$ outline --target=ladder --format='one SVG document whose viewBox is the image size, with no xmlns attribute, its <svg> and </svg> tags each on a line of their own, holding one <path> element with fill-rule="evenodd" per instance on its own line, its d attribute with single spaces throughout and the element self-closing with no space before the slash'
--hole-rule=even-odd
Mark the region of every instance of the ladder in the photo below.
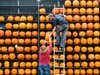
<svg viewBox="0 0 100 75">
<path fill-rule="evenodd" d="M 54 43 L 54 50 L 53 54 L 54 62 L 53 60 L 54 66 L 53 65 L 54 74 L 52 75 L 65 75 L 65 73 L 64 73 L 66 69 L 65 66 L 65 48 L 64 50 L 64 51 L 63 51 L 59 49 L 58 50 L 57 52 L 55 49 L 56 45 L 55 47 L 55 41 Z M 63 74 L 61 71 L 57 73 L 56 71 L 58 70 L 63 70 Z M 56 38 L 55 34 L 54 33 L 54 42 Z M 59 56 L 60 56 L 60 58 L 57 58 L 56 55 Z M 54 13 L 55 15 L 55 11 L 54 9 Z M 63 14 L 64 16 L 64 12 L 63 10 Z M 56 63 L 60 63 L 60 65 L 58 64 Z M 55 4 L 54 7 L 55 9 Z M 64 4 L 63 7 L 64 9 Z M 62 56 L 63 57 L 61 57 L 61 56 Z M 62 65 L 61 66 L 61 64 L 62 64 Z"/>
</svg>

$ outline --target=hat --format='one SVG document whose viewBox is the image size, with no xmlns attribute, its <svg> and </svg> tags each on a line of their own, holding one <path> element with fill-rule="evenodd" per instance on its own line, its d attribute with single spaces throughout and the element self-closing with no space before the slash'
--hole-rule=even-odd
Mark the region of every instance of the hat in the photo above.
<svg viewBox="0 0 100 75">
<path fill-rule="evenodd" d="M 54 14 L 50 13 L 48 16 L 49 18 L 54 17 Z"/>
<path fill-rule="evenodd" d="M 44 53 L 47 51 L 46 48 L 45 44 L 44 46 L 43 44 L 41 47 L 41 52 Z"/>
</svg>

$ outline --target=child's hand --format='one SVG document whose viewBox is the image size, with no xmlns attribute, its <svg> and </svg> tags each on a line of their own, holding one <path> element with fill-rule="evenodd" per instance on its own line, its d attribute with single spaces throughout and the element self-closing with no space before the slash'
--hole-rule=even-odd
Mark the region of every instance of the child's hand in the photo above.
<svg viewBox="0 0 100 75">
<path fill-rule="evenodd" d="M 50 44 L 52 42 L 52 38 L 50 36 L 49 41 Z"/>
</svg>

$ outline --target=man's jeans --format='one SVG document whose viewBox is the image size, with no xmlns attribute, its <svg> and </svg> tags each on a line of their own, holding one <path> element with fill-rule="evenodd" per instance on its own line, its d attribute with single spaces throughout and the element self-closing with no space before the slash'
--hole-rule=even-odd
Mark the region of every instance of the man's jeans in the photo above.
<svg viewBox="0 0 100 75">
<path fill-rule="evenodd" d="M 50 75 L 50 65 L 48 64 L 46 65 L 39 65 L 39 73 L 40 71 L 39 75 Z"/>
<path fill-rule="evenodd" d="M 63 26 L 60 25 L 58 29 L 57 27 L 56 34 L 56 39 L 58 44 L 60 44 L 60 47 L 63 48 L 65 47 L 66 35 L 66 33 L 68 29 L 68 25 L 61 25 Z M 60 30 L 62 32 L 61 41 L 60 40 Z"/>
</svg>

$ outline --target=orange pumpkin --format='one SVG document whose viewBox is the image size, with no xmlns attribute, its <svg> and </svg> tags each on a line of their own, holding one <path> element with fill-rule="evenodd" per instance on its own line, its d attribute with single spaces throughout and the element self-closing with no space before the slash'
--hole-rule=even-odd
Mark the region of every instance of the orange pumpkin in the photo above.
<svg viewBox="0 0 100 75">
<path fill-rule="evenodd" d="M 99 46 L 95 46 L 94 49 L 95 52 L 100 52 L 100 47 Z"/>
<path fill-rule="evenodd" d="M 78 54 L 74 54 L 73 57 L 74 60 L 79 60 L 79 55 Z"/>
<path fill-rule="evenodd" d="M 100 61 L 96 61 L 95 63 L 95 67 L 99 68 L 100 66 Z"/>
<path fill-rule="evenodd" d="M 73 75 L 73 69 L 67 69 L 67 74 L 69 75 Z"/>
<path fill-rule="evenodd" d="M 25 62 L 20 62 L 19 65 L 22 69 L 23 68 L 25 67 Z"/>
<path fill-rule="evenodd" d="M 22 22 L 22 23 L 19 24 L 19 28 L 21 29 L 25 29 L 26 28 L 26 24 Z"/>
<path fill-rule="evenodd" d="M 20 16 L 15 16 L 15 21 L 20 21 Z"/>
<path fill-rule="evenodd" d="M 13 31 L 13 34 L 11 34 L 15 37 L 18 37 L 19 36 L 19 32 L 17 31 Z"/>
<path fill-rule="evenodd" d="M 3 46 L 4 47 L 1 47 L 2 52 L 7 52 L 7 47 Z"/>
<path fill-rule="evenodd" d="M 24 58 L 24 54 L 18 54 L 17 57 L 18 59 L 23 60 Z"/>
<path fill-rule="evenodd" d="M 93 31 L 91 30 L 87 30 L 86 33 L 87 36 L 93 36 Z"/>
<path fill-rule="evenodd" d="M 75 15 L 73 18 L 74 21 L 79 22 L 80 20 L 80 16 L 79 15 Z"/>
<path fill-rule="evenodd" d="M 87 47 L 82 46 L 84 47 L 81 48 L 81 52 L 86 52 L 87 51 Z"/>
<path fill-rule="evenodd" d="M 80 45 L 79 47 L 78 45 L 74 47 L 74 51 L 76 52 L 80 52 Z"/>
<path fill-rule="evenodd" d="M 92 14 L 93 12 L 92 8 L 87 8 L 87 12 L 86 10 L 87 14 Z"/>
<path fill-rule="evenodd" d="M 43 32 L 40 32 L 40 36 L 43 37 L 45 37 L 45 32 L 41 31 Z"/>
<path fill-rule="evenodd" d="M 74 72 L 75 75 L 79 75 L 80 74 L 80 70 L 79 69 L 75 69 Z"/>
<path fill-rule="evenodd" d="M 14 52 L 14 47 L 10 46 L 9 48 L 8 46 L 8 52 Z"/>
<path fill-rule="evenodd" d="M 85 38 L 81 38 L 81 42 L 80 40 L 81 44 L 86 45 L 87 44 L 87 40 Z"/>
<path fill-rule="evenodd" d="M 32 74 L 35 75 L 37 74 L 37 69 L 32 69 Z"/>
<path fill-rule="evenodd" d="M 26 26 L 27 29 L 32 29 L 32 23 L 27 23 Z"/>
<path fill-rule="evenodd" d="M 88 47 L 88 52 L 93 52 L 93 47 Z M 94 50 L 95 50 L 95 49 L 94 48 Z M 98 50 L 98 49 L 97 48 L 97 50 Z"/>
<path fill-rule="evenodd" d="M 5 40 L 5 44 L 11 44 L 11 39 L 7 38 Z"/>
<path fill-rule="evenodd" d="M 66 49 L 67 52 L 72 52 L 73 50 L 72 46 L 67 46 Z"/>
<path fill-rule="evenodd" d="M 87 1 L 87 6 L 93 6 L 93 5 L 92 1 Z"/>
<path fill-rule="evenodd" d="M 60 69 L 55 69 L 55 74 L 60 74 Z"/>
<path fill-rule="evenodd" d="M 48 30 L 52 29 L 52 24 L 48 23 L 47 25 L 46 23 L 46 29 Z"/>
<path fill-rule="evenodd" d="M 94 21 L 97 22 L 99 21 L 99 16 L 97 15 L 94 16 Z"/>
<path fill-rule="evenodd" d="M 86 9 L 84 8 L 80 8 L 80 14 L 86 14 Z"/>
<path fill-rule="evenodd" d="M 79 68 L 80 67 L 80 63 L 78 62 L 74 62 L 74 66 L 75 68 Z"/>
<path fill-rule="evenodd" d="M 94 68 L 94 62 L 89 62 L 89 66 L 90 68 Z"/>
<path fill-rule="evenodd" d="M 73 18 L 71 15 L 68 15 L 64 18 L 70 22 L 74 19 Z"/>
<path fill-rule="evenodd" d="M 70 54 L 66 56 L 67 60 L 72 60 L 73 58 L 71 54 Z"/>
<path fill-rule="evenodd" d="M 45 21 L 45 16 L 41 15 L 40 17 L 40 21 L 43 22 Z"/>
<path fill-rule="evenodd" d="M 67 8 L 66 11 L 67 14 L 72 14 L 72 9 L 71 8 Z"/>
<path fill-rule="evenodd" d="M 94 23 L 94 29 L 99 29 L 100 28 L 99 23 Z"/>
<path fill-rule="evenodd" d="M 66 6 L 71 6 L 71 1 L 70 0 L 66 0 L 64 4 Z"/>
<path fill-rule="evenodd" d="M 81 0 L 80 2 L 80 6 L 86 6 L 86 1 L 85 0 Z"/>
<path fill-rule="evenodd" d="M 66 67 L 71 68 L 73 67 L 73 63 L 71 62 L 67 62 L 66 65 Z"/>
<path fill-rule="evenodd" d="M 73 14 L 79 14 L 79 9 L 78 8 L 74 8 L 73 10 Z"/>
<path fill-rule="evenodd" d="M 24 39 L 18 39 L 18 44 L 24 44 Z"/>
<path fill-rule="evenodd" d="M 27 21 L 33 21 L 34 20 L 33 16 L 27 16 Z"/>
<path fill-rule="evenodd" d="M 78 32 L 74 31 L 73 34 L 74 37 L 77 37 L 78 36 Z"/>
<path fill-rule="evenodd" d="M 73 44 L 73 40 L 72 39 L 68 39 L 67 42 L 67 44 Z"/>
<path fill-rule="evenodd" d="M 27 20 L 26 16 L 21 16 L 20 21 L 26 21 Z"/>
<path fill-rule="evenodd" d="M 93 6 L 99 6 L 99 4 L 98 0 L 94 0 L 93 2 Z"/>
<path fill-rule="evenodd" d="M 94 69 L 93 72 L 95 75 L 99 74 L 100 73 L 99 69 Z"/>
<path fill-rule="evenodd" d="M 43 23 L 40 24 L 40 29 L 45 29 L 45 24 Z"/>
<path fill-rule="evenodd" d="M 87 69 L 87 74 L 92 75 L 93 73 L 92 69 Z"/>
<path fill-rule="evenodd" d="M 80 31 L 82 32 L 79 32 L 79 36 L 84 37 L 86 35 L 84 31 Z"/>
<path fill-rule="evenodd" d="M 0 39 L 0 44 L 4 44 L 4 40 L 2 39 Z"/>
<path fill-rule="evenodd" d="M 94 26 L 93 23 L 88 23 L 88 29 L 93 29 Z"/>
<path fill-rule="evenodd" d="M 84 62 L 81 63 L 82 68 L 87 68 L 88 67 L 88 63 L 84 61 Z"/>
<path fill-rule="evenodd" d="M 9 75 L 10 73 L 10 69 L 5 69 L 4 72 L 5 75 Z"/>
<path fill-rule="evenodd" d="M 99 40 L 100 42 L 99 38 L 94 38 L 93 41 L 94 44 L 99 44 Z"/>
<path fill-rule="evenodd" d="M 26 34 L 27 37 L 31 37 L 31 31 L 27 31 Z"/>
<path fill-rule="evenodd" d="M 87 38 L 87 42 L 89 45 L 93 44 L 93 42 L 92 38 Z"/>
<path fill-rule="evenodd" d="M 19 46 L 16 48 L 17 52 L 23 52 L 24 50 L 25 49 L 21 46 Z"/>
<path fill-rule="evenodd" d="M 30 75 L 31 74 L 31 70 L 29 69 L 25 69 L 25 73 L 26 75 Z"/>
<path fill-rule="evenodd" d="M 10 23 L 6 23 L 6 26 L 4 26 L 8 29 L 12 29 L 12 24 Z"/>
<path fill-rule="evenodd" d="M 12 35 L 12 31 L 10 30 L 6 30 L 5 32 L 5 36 L 8 37 L 10 37 Z"/>
<path fill-rule="evenodd" d="M 38 36 L 38 32 L 37 31 L 33 31 L 32 34 L 32 36 L 37 37 Z"/>
<path fill-rule="evenodd" d="M 25 57 L 26 60 L 31 60 L 31 55 L 30 54 L 26 54 Z M 28 65 L 26 62 L 26 67 L 31 67 L 31 65 Z"/>
<path fill-rule="evenodd" d="M 94 60 L 94 54 L 88 54 L 88 59 L 90 60 Z"/>
<path fill-rule="evenodd" d="M 4 36 L 4 31 L 2 30 L 0 30 L 0 37 Z"/>
<path fill-rule="evenodd" d="M 32 54 L 32 60 L 37 60 L 38 59 L 38 55 L 36 54 Z"/>
<path fill-rule="evenodd" d="M 19 31 L 19 35 L 22 37 L 25 37 L 25 33 L 26 32 L 22 31 L 20 33 Z"/>
<path fill-rule="evenodd" d="M 8 54 L 3 54 L 2 58 L 4 59 L 2 60 L 8 60 L 9 58 Z M 6 67 L 6 66 L 5 65 L 5 67 Z"/>
<path fill-rule="evenodd" d="M 44 44 L 44 39 L 41 39 L 40 42 L 40 44 Z"/>
<path fill-rule="evenodd" d="M 87 29 L 87 23 L 82 23 L 82 27 L 81 25 L 82 29 Z"/>
<path fill-rule="evenodd" d="M 75 26 L 72 22 L 69 26 L 70 29 L 75 29 Z"/>
<path fill-rule="evenodd" d="M 11 72 L 11 74 L 16 75 L 17 73 L 17 69 L 12 69 Z"/>
<path fill-rule="evenodd" d="M 31 44 L 31 39 L 25 39 L 25 44 Z"/>
<path fill-rule="evenodd" d="M 73 6 L 79 6 L 79 1 L 78 0 L 74 0 L 73 2 Z"/>
<path fill-rule="evenodd" d="M 33 23 L 33 29 L 37 29 L 38 28 L 38 24 L 37 23 Z"/>
<path fill-rule="evenodd" d="M 82 60 L 86 60 L 86 55 L 85 54 L 81 54 L 80 59 Z"/>
<path fill-rule="evenodd" d="M 71 37 L 71 32 L 69 31 L 67 31 L 66 35 L 67 37 Z"/>
<path fill-rule="evenodd" d="M 8 16 L 7 20 L 9 21 L 13 21 L 14 19 L 14 17 L 12 16 Z"/>
<path fill-rule="evenodd" d="M 44 8 L 40 8 L 39 11 L 40 14 L 46 14 L 46 9 Z"/>
<path fill-rule="evenodd" d="M 94 31 L 94 36 L 99 36 L 100 35 L 99 31 Z"/>
<path fill-rule="evenodd" d="M 99 14 L 99 8 L 97 7 L 96 6 L 93 10 L 94 15 L 95 14 Z"/>
<path fill-rule="evenodd" d="M 79 38 L 75 38 L 74 40 L 74 44 L 79 44 L 80 43 L 80 39 Z"/>
<path fill-rule="evenodd" d="M 38 40 L 34 38 L 33 40 L 32 38 L 32 44 L 37 44 L 38 42 Z"/>
<path fill-rule="evenodd" d="M 48 21 L 49 23 L 49 17 L 47 16 L 45 18 L 47 23 Z"/>
<path fill-rule="evenodd" d="M 100 58 L 100 54 L 95 54 L 95 58 L 94 56 L 95 60 L 100 60 L 99 56 Z"/>
<path fill-rule="evenodd" d="M 10 60 L 14 60 L 16 57 L 17 56 L 13 53 L 10 53 L 9 56 Z"/>
<path fill-rule="evenodd" d="M 12 40 L 12 44 L 18 44 L 18 39 L 17 38 L 13 38 Z"/>
<path fill-rule="evenodd" d="M 5 19 L 5 17 L 4 16 L 0 16 L 0 21 L 4 21 Z"/>
<path fill-rule="evenodd" d="M 13 24 L 13 29 L 18 29 L 19 27 L 19 25 L 17 24 Z"/>
<path fill-rule="evenodd" d="M 24 69 L 18 69 L 18 74 L 23 75 L 24 73 Z"/>
<path fill-rule="evenodd" d="M 90 21 L 88 22 L 93 21 L 93 16 L 92 15 L 88 15 L 87 18 L 87 20 Z"/>
<path fill-rule="evenodd" d="M 34 68 L 38 67 L 38 63 L 36 62 L 32 62 L 32 67 Z"/>
<path fill-rule="evenodd" d="M 31 48 L 29 47 L 25 47 L 24 50 L 26 52 L 30 52 L 31 50 Z"/>
<path fill-rule="evenodd" d="M 80 72 L 81 75 L 85 75 L 86 73 L 87 72 L 83 69 L 81 69 Z"/>
<path fill-rule="evenodd" d="M 86 22 L 87 19 L 86 16 L 84 16 L 84 15 L 80 17 L 81 21 Z"/>
<path fill-rule="evenodd" d="M 37 52 L 38 48 L 37 46 L 32 46 L 31 49 L 32 52 Z"/>
<path fill-rule="evenodd" d="M 80 23 L 76 23 L 75 26 L 76 29 L 80 29 L 81 27 Z"/>
</svg>

